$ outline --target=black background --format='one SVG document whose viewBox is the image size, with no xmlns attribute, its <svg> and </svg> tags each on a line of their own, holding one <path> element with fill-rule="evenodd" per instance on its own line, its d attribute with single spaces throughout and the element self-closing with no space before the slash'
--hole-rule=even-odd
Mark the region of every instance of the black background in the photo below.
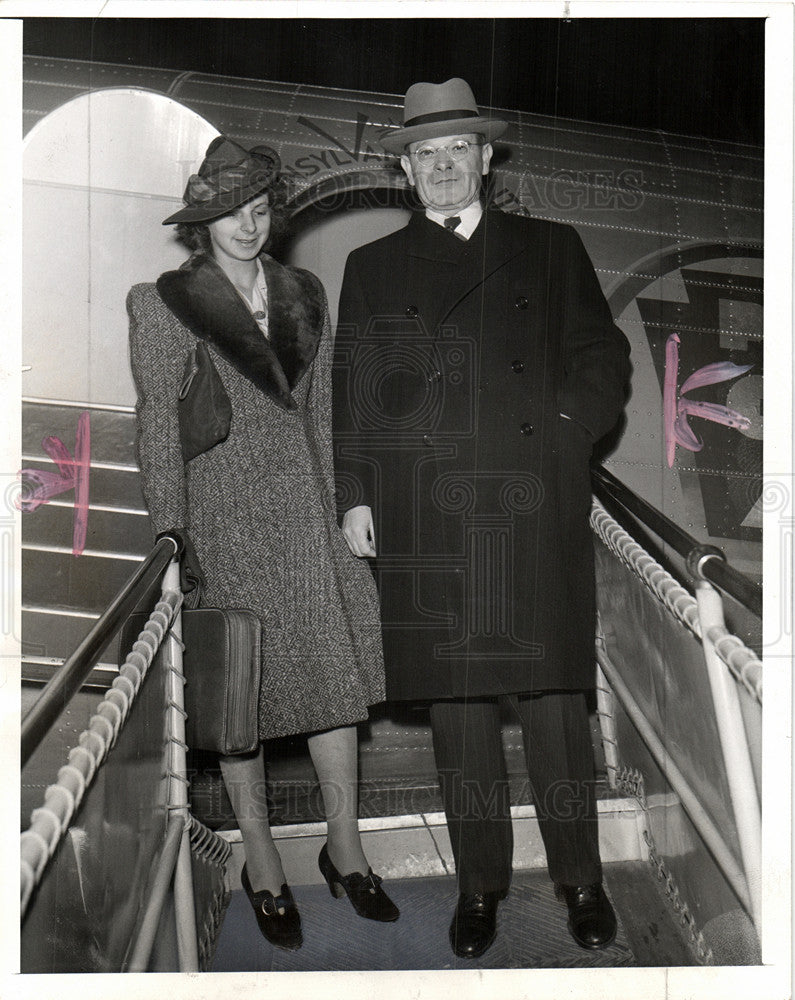
<svg viewBox="0 0 795 1000">
<path fill-rule="evenodd" d="M 228 19 L 191 17 L 178 19 L 68 18 L 25 18 L 22 43 L 26 54 L 120 63 L 399 94 L 419 79 L 437 83 L 455 75 L 467 79 L 481 104 L 595 122 L 654 129 L 755 144 L 764 142 L 764 19 L 640 19 L 430 19 Z"/>
</svg>

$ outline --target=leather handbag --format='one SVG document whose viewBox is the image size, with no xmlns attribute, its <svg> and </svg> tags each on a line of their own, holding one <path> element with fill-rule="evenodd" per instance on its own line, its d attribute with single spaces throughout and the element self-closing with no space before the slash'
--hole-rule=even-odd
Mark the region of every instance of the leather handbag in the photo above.
<svg viewBox="0 0 795 1000">
<path fill-rule="evenodd" d="M 227 438 L 230 432 L 232 411 L 230 400 L 211 358 L 206 343 L 199 339 L 186 361 L 183 379 L 178 396 L 178 418 L 183 461 L 187 462 L 210 449 Z"/>
<path fill-rule="evenodd" d="M 224 755 L 244 754 L 255 751 L 259 745 L 258 724 L 258 703 L 260 683 L 261 623 L 253 611 L 210 608 L 186 609 L 182 608 L 183 667 L 185 679 L 186 742 L 191 749 L 211 750 Z M 148 618 L 143 612 L 129 616 L 122 629 L 120 641 L 120 665 L 124 661 Z"/>
</svg>

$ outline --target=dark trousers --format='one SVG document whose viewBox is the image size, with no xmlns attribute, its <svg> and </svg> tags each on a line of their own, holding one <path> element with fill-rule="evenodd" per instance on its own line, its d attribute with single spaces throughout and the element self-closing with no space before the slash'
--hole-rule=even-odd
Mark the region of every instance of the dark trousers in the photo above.
<svg viewBox="0 0 795 1000">
<path fill-rule="evenodd" d="M 498 700 L 477 698 L 435 702 L 430 709 L 433 743 L 458 879 L 459 893 L 506 891 L 510 885 L 513 845 L 508 780 L 501 734 L 501 714 Z M 552 881 L 568 885 L 583 885 L 602 881 L 601 864 L 599 856 L 593 754 L 585 693 L 578 691 L 501 697 L 521 724 L 528 775 Z"/>
</svg>

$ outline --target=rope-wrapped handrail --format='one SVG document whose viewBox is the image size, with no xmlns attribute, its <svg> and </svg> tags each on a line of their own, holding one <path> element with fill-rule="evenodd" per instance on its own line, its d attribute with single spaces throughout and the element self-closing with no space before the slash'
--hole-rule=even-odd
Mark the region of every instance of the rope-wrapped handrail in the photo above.
<svg viewBox="0 0 795 1000">
<path fill-rule="evenodd" d="M 702 544 L 677 524 L 631 490 L 604 467 L 591 468 L 593 487 L 600 499 L 606 497 L 643 524 L 686 560 L 689 572 L 697 579 L 705 579 L 733 598 L 759 618 L 762 614 L 762 590 L 756 583 L 727 563 L 724 553 L 719 548 Z"/>
<path fill-rule="evenodd" d="M 115 742 L 150 666 L 182 602 L 182 594 L 178 591 L 169 590 L 162 592 L 159 600 L 133 646 L 106 696 L 99 704 L 86 729 L 80 734 L 77 745 L 68 752 L 68 762 L 59 769 L 56 781 L 45 789 L 43 805 L 32 812 L 30 827 L 21 834 L 20 845 L 21 889 L 21 910 L 23 914 L 49 860 L 55 852 L 97 771 Z"/>
<path fill-rule="evenodd" d="M 594 498 L 591 513 L 591 528 L 604 543 L 644 584 L 669 611 L 700 639 L 701 634 L 696 601 L 688 591 L 676 580 L 608 513 L 598 500 Z"/>
<path fill-rule="evenodd" d="M 21 733 L 21 764 L 25 765 L 73 695 L 80 689 L 93 668 L 99 654 L 143 596 L 160 579 L 171 560 L 181 552 L 181 539 L 172 533 L 159 537 L 148 556 L 114 598 L 71 655 L 45 686 L 34 704 L 22 720 Z"/>
<path fill-rule="evenodd" d="M 739 638 L 724 628 L 715 627 L 708 630 L 707 636 L 714 645 L 719 657 L 727 666 L 733 675 L 754 697 L 761 705 L 763 701 L 763 665 L 754 652 L 749 649 Z"/>
<path fill-rule="evenodd" d="M 197 856 L 213 864 L 220 865 L 226 863 L 231 855 L 232 849 L 229 843 L 190 814 L 189 818 L 190 822 L 189 830 L 192 852 Z"/>
<path fill-rule="evenodd" d="M 599 501 L 594 497 L 591 514 L 591 526 L 594 532 L 604 543 L 635 575 L 665 607 L 699 639 L 703 641 L 697 602 L 690 593 L 640 546 L 624 528 L 607 512 Z M 714 643 L 717 653 L 738 682 L 743 685 L 755 700 L 762 704 L 762 682 L 763 668 L 760 660 L 740 639 L 722 628 L 710 629 L 708 638 Z"/>
<path fill-rule="evenodd" d="M 232 852 L 231 846 L 226 840 L 197 820 L 193 814 L 189 814 L 189 833 L 192 856 L 207 864 L 219 867 L 225 867 Z M 197 917 L 197 940 L 200 964 L 203 969 L 209 968 L 214 948 L 223 919 L 229 896 L 228 888 L 220 893 L 216 893 L 210 908 L 205 910 L 201 917 Z"/>
</svg>

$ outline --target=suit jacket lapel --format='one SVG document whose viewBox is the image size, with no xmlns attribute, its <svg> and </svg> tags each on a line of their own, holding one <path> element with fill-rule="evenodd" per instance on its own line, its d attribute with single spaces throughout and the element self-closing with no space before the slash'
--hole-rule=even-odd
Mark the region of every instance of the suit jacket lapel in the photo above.
<svg viewBox="0 0 795 1000">
<path fill-rule="evenodd" d="M 460 247 L 461 241 L 436 223 L 428 219 L 424 213 L 418 211 L 411 215 L 406 232 L 409 238 L 409 252 L 411 256 L 433 261 L 455 264 L 460 256 Z"/>
<path fill-rule="evenodd" d="M 405 231 L 407 257 L 402 282 L 412 298 L 411 305 L 416 306 L 427 334 L 432 335 L 441 319 L 448 287 L 459 271 L 464 245 L 439 225 L 431 221 L 421 212 L 416 212 L 411 217 Z"/>
<path fill-rule="evenodd" d="M 209 342 L 236 370 L 286 410 L 297 408 L 291 390 L 310 366 L 316 352 L 322 327 L 322 307 L 316 290 L 303 281 L 303 275 L 283 268 L 265 256 L 263 264 L 268 290 L 269 330 L 270 342 L 265 337 L 232 284 L 211 255 L 195 254 L 179 270 L 167 272 L 158 279 L 157 288 L 165 304 L 194 335 Z"/>
<path fill-rule="evenodd" d="M 440 323 L 444 320 L 463 298 L 485 282 L 510 261 L 527 250 L 526 238 L 521 234 L 517 234 L 515 227 L 507 226 L 505 214 L 497 210 L 485 210 L 476 230 L 466 245 L 462 263 L 453 280 L 447 287 L 443 301 L 440 305 Z"/>
<path fill-rule="evenodd" d="M 527 249 L 526 241 L 504 226 L 504 213 L 494 210 L 485 210 L 476 231 L 464 245 L 437 224 L 418 213 L 410 220 L 407 232 L 409 239 L 409 255 L 420 268 L 425 261 L 444 262 L 450 265 L 449 273 L 440 288 L 434 281 L 425 311 L 421 314 L 426 318 L 428 333 L 434 331 L 464 297 L 513 258 Z M 427 279 L 420 283 L 423 287 L 428 284 Z"/>
</svg>

